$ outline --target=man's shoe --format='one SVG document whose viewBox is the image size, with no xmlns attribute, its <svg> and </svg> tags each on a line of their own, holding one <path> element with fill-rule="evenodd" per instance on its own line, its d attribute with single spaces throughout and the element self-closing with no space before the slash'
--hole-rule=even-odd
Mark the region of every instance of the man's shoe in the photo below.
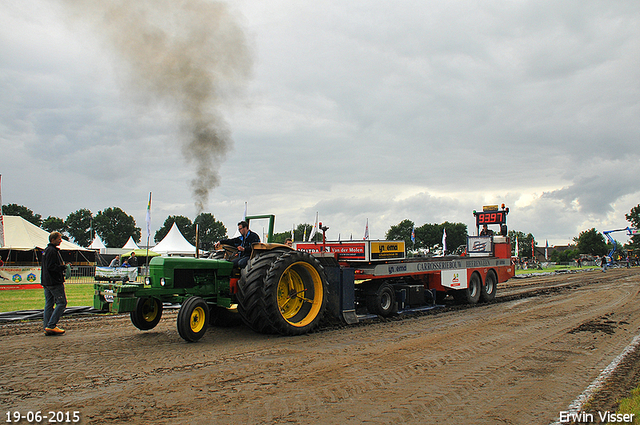
<svg viewBox="0 0 640 425">
<path fill-rule="evenodd" d="M 48 335 L 61 335 L 65 333 L 65 330 L 60 328 L 57 326 L 53 328 L 45 328 L 45 334 Z"/>
</svg>

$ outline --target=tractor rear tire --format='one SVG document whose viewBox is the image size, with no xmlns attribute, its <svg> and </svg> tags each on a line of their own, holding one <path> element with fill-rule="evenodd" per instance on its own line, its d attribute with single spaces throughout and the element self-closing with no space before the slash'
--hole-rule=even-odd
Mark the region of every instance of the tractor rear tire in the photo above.
<svg viewBox="0 0 640 425">
<path fill-rule="evenodd" d="M 145 297 L 137 299 L 135 310 L 130 312 L 131 321 L 135 327 L 141 330 L 149 330 L 154 328 L 159 322 L 162 316 L 163 305 L 158 299 L 150 297 Z"/>
<path fill-rule="evenodd" d="M 497 279 L 496 275 L 493 271 L 489 271 L 486 276 L 485 283 L 482 287 L 480 297 L 483 302 L 490 302 L 494 300 L 496 295 L 497 287 Z"/>
<path fill-rule="evenodd" d="M 284 335 L 299 335 L 311 332 L 318 326 L 324 315 L 327 295 L 327 277 L 321 264 L 309 254 L 300 251 L 279 250 L 262 253 L 259 257 L 254 257 L 243 271 L 238 288 L 238 310 L 247 324 L 257 332 L 274 332 Z"/>
<path fill-rule="evenodd" d="M 465 289 L 456 290 L 453 294 L 455 299 L 457 303 L 462 304 L 475 304 L 479 301 L 482 285 L 480 277 L 477 273 L 473 273 L 469 281 L 468 287 Z"/>
<path fill-rule="evenodd" d="M 180 336 L 187 342 L 195 342 L 202 338 L 207 330 L 209 318 L 209 307 L 204 299 L 196 296 L 192 296 L 183 303 L 179 311 L 177 319 L 177 328 Z"/>
<path fill-rule="evenodd" d="M 241 270 L 241 278 L 238 282 L 236 297 L 238 301 L 238 311 L 244 323 L 256 332 L 267 334 L 272 334 L 277 332 L 267 319 L 266 307 L 264 303 L 264 279 L 269 269 L 277 257 L 282 255 L 283 251 L 272 251 L 259 252 L 251 258 L 246 267 Z"/>
</svg>

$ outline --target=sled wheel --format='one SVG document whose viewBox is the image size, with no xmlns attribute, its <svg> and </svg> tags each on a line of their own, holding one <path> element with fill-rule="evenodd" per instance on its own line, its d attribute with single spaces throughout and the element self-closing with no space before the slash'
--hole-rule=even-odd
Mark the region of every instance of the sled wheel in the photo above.
<svg viewBox="0 0 640 425">
<path fill-rule="evenodd" d="M 195 342 L 202 338 L 206 331 L 208 326 L 209 314 L 209 307 L 204 299 L 194 296 L 192 296 L 183 303 L 179 311 L 177 319 L 177 326 L 180 336 L 185 340 L 189 342 Z"/>
<path fill-rule="evenodd" d="M 162 314 L 163 307 L 161 302 L 155 298 L 146 297 L 137 299 L 135 310 L 130 312 L 131 320 L 134 326 L 141 330 L 149 330 L 154 328 L 160 321 Z"/>
<path fill-rule="evenodd" d="M 394 312 L 396 303 L 395 292 L 392 286 L 387 283 L 383 283 L 372 291 L 367 294 L 366 299 L 367 310 L 372 314 L 376 314 L 384 317 L 388 317 Z"/>
<path fill-rule="evenodd" d="M 481 289 L 482 285 L 481 280 L 479 274 L 474 272 L 471 277 L 467 288 L 458 290 L 453 293 L 454 297 L 458 303 L 467 304 L 476 304 L 480 297 Z"/>
<path fill-rule="evenodd" d="M 480 296 L 483 302 L 489 302 L 494 300 L 496 295 L 497 287 L 497 278 L 494 272 L 491 270 L 487 273 L 484 286 L 483 284 Z"/>
</svg>

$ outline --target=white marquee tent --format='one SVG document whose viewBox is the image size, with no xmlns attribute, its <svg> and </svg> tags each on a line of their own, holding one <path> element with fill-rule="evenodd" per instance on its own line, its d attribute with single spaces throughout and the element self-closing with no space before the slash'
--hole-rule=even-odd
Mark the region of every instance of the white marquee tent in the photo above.
<svg viewBox="0 0 640 425">
<path fill-rule="evenodd" d="M 11 216 L 3 215 L 1 223 L 3 227 L 2 231 L 3 239 L 0 244 L 0 253 L 5 263 L 5 267 L 9 264 L 38 264 L 42 253 L 49 243 L 49 233 L 19 216 Z M 68 241 L 63 240 L 59 246 L 64 262 L 68 261 L 76 263 L 91 263 L 95 261 L 95 251 L 90 250 Z"/>
<path fill-rule="evenodd" d="M 19 216 L 7 216 L 3 216 L 4 234 L 4 244 L 3 249 L 9 249 L 19 251 L 27 251 L 35 249 L 39 249 L 43 250 L 49 243 L 49 233 Z M 87 251 L 89 250 L 69 241 L 63 240 L 59 248 L 64 251 Z"/>
<path fill-rule="evenodd" d="M 195 256 L 195 252 L 196 248 L 186 240 L 178 228 L 175 222 L 174 223 L 170 230 L 161 242 L 160 242 L 152 248 L 153 251 L 164 256 L 178 255 L 189 256 Z"/>
<path fill-rule="evenodd" d="M 97 234 L 94 239 L 89 246 L 88 249 L 96 250 L 100 252 L 101 253 L 105 253 L 106 251 L 106 247 L 101 239 Z"/>
<path fill-rule="evenodd" d="M 132 250 L 141 249 L 133 239 L 131 235 L 127 242 L 122 248 L 122 249 L 127 250 Z"/>
</svg>

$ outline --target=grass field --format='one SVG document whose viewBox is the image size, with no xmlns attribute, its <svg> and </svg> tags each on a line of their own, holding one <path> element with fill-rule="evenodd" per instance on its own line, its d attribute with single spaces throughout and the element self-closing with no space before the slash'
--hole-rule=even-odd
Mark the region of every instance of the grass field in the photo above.
<svg viewBox="0 0 640 425">
<path fill-rule="evenodd" d="M 44 295 L 43 288 L 16 290 L 0 290 L 0 312 L 40 309 L 44 309 Z M 93 306 L 93 296 L 94 292 L 93 283 L 82 283 L 72 284 L 66 283 L 65 288 L 69 307 L 74 306 Z"/>
<path fill-rule="evenodd" d="M 541 273 L 557 271 L 564 270 L 574 271 L 590 269 L 596 269 L 600 268 L 596 266 L 578 267 L 574 267 L 557 265 L 551 267 L 540 269 L 533 269 L 535 268 L 527 269 L 522 269 L 516 270 L 516 275 L 525 274 Z"/>
</svg>

